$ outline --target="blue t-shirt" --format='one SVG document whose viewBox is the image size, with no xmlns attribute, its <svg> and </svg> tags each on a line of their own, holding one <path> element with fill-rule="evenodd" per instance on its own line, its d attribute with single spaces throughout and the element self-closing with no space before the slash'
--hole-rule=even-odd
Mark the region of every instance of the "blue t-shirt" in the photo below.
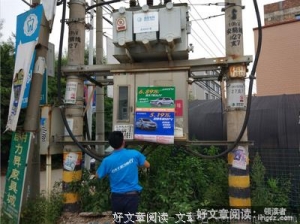
<svg viewBox="0 0 300 224">
<path fill-rule="evenodd" d="M 114 150 L 112 154 L 106 157 L 102 162 L 100 166 L 97 170 L 97 174 L 100 179 L 108 175 L 109 177 L 111 192 L 116 193 L 123 193 L 131 191 L 141 191 L 142 187 L 138 183 L 138 166 L 144 165 L 146 158 L 143 154 L 138 151 L 122 148 L 124 149 Z"/>
</svg>

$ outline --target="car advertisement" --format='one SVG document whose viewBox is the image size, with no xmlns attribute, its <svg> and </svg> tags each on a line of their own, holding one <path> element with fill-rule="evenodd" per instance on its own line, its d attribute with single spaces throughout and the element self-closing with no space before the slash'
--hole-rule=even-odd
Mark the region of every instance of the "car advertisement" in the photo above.
<svg viewBox="0 0 300 224">
<path fill-rule="evenodd" d="M 175 106 L 175 87 L 138 87 L 137 97 L 136 108 L 170 108 L 174 110 Z"/>
<path fill-rule="evenodd" d="M 153 142 L 167 144 L 174 144 L 174 135 L 175 113 L 175 87 L 138 87 L 136 107 L 135 117 L 134 134 L 134 138 L 140 140 Z"/>
</svg>

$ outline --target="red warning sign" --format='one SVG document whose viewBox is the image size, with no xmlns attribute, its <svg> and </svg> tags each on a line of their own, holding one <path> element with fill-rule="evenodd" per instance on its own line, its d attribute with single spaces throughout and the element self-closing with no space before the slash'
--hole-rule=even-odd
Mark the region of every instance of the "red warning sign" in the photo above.
<svg viewBox="0 0 300 224">
<path fill-rule="evenodd" d="M 126 18 L 124 17 L 119 17 L 121 18 L 117 18 L 116 23 L 117 26 L 116 27 L 117 31 L 125 31 L 127 29 L 126 22 Z"/>
</svg>

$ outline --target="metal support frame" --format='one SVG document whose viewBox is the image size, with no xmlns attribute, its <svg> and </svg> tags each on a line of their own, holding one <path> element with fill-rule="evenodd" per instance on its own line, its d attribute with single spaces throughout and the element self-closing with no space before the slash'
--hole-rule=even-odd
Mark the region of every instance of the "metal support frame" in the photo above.
<svg viewBox="0 0 300 224">
<path fill-rule="evenodd" d="M 64 66 L 62 70 L 65 75 L 67 75 L 70 73 L 85 76 L 110 76 L 116 73 L 123 73 L 132 72 L 130 73 L 140 72 L 178 70 L 189 70 L 192 72 L 196 71 L 215 70 L 219 70 L 226 69 L 232 64 L 244 63 L 248 64 L 252 62 L 252 56 L 226 56 L 228 57 L 209 58 L 205 58 L 189 60 L 178 60 L 170 62 L 165 61 L 153 63 L 145 63 L 123 64 L 112 64 L 90 65 Z M 230 141 L 192 141 L 184 139 L 175 139 L 174 145 L 213 145 L 220 146 L 225 145 L 229 146 L 234 143 Z M 195 81 L 218 80 L 219 76 L 213 76 L 206 75 L 202 76 L 190 76 Z M 105 141 L 81 141 L 80 143 L 83 145 L 104 145 L 108 143 Z M 140 144 L 144 144 L 145 142 L 133 140 L 126 140 L 126 142 L 137 145 Z M 61 141 L 59 136 L 56 136 L 55 142 L 59 144 L 65 144 L 68 142 Z M 254 144 L 251 142 L 246 141 L 242 144 L 249 145 Z M 104 79 L 102 85 L 108 84 Z M 152 143 L 147 142 L 148 145 Z M 68 144 L 72 144 L 70 141 Z"/>
<path fill-rule="evenodd" d="M 208 146 L 212 145 L 217 146 L 228 146 L 233 145 L 234 141 L 218 141 L 214 140 L 208 141 L 194 141 L 186 140 L 182 139 L 182 140 L 175 139 L 174 141 L 174 145 L 178 145 L 195 146 L 200 146 L 200 145 L 204 146 Z M 77 141 L 84 146 L 91 145 L 103 145 L 108 144 L 108 141 L 105 141 L 98 140 L 94 141 Z M 72 141 L 63 141 L 61 137 L 60 136 L 56 136 L 54 141 L 56 144 L 67 145 L 75 145 L 76 143 Z M 127 138 L 126 143 L 132 145 L 141 145 L 145 144 L 145 141 L 135 140 L 128 140 Z M 242 141 L 239 143 L 246 145 L 252 145 L 255 143 L 252 141 Z M 151 142 L 147 142 L 147 144 L 152 145 L 156 145 L 160 143 Z"/>
<path fill-rule="evenodd" d="M 87 74 L 95 76 L 110 76 L 114 73 L 123 72 L 132 72 L 130 73 L 139 72 L 144 72 L 164 70 L 168 70 L 172 71 L 178 69 L 190 69 L 191 72 L 195 71 L 212 70 L 218 70 L 225 67 L 226 68 L 231 64 L 245 63 L 248 64 L 252 62 L 252 56 L 227 56 L 229 57 L 207 58 L 188 60 L 178 60 L 170 62 L 164 61 L 153 63 L 135 63 L 131 64 L 127 63 L 121 64 L 114 64 L 92 65 L 64 66 L 62 69 L 63 74 L 68 75 L 66 74 L 72 73 L 72 74 L 76 73 L 79 75 L 85 75 Z"/>
</svg>

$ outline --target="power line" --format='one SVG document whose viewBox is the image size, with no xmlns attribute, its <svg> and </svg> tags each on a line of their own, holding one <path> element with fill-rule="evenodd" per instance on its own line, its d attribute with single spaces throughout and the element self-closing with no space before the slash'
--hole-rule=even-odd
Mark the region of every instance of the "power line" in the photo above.
<svg viewBox="0 0 300 224">
<path fill-rule="evenodd" d="M 219 40 L 216 36 L 215 34 L 203 19 L 199 12 L 197 11 L 195 7 L 191 2 L 190 0 L 187 1 L 190 3 L 190 4 L 194 9 L 197 14 L 198 14 L 199 18 L 201 18 L 206 26 L 209 30 L 211 33 L 222 47 L 223 49 L 224 51 L 225 49 L 224 45 L 219 41 Z M 215 43 L 211 38 L 210 35 L 209 35 L 204 31 L 207 36 L 212 42 L 216 47 L 222 54 L 223 56 L 224 54 L 224 53 Z M 202 28 L 198 21 L 195 22 Z M 204 30 L 203 28 L 202 30 Z"/>
<path fill-rule="evenodd" d="M 205 42 L 193 28 L 192 31 L 196 34 L 198 38 L 196 38 L 192 33 L 191 35 L 198 44 L 212 57 L 216 57 L 216 56 L 213 52 Z M 204 43 L 202 44 L 199 40 L 199 39 Z M 203 46 L 203 45 L 204 44 L 206 47 Z M 208 51 L 207 49 L 208 47 Z"/>
</svg>

